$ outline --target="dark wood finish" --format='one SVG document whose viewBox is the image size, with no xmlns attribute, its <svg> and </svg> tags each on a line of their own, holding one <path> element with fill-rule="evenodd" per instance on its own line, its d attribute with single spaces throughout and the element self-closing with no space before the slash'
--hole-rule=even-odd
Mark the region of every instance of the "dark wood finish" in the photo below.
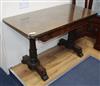
<svg viewBox="0 0 100 86">
<path fill-rule="evenodd" d="M 92 9 L 93 1 L 94 0 L 90 0 L 90 2 L 88 8 L 91 9 Z"/>
<path fill-rule="evenodd" d="M 84 6 L 85 8 L 92 9 L 93 0 L 85 0 L 85 3 Z M 76 5 L 76 1 L 78 1 L 78 0 L 72 0 L 72 3 L 73 5 Z M 81 1 L 79 0 L 79 1 Z"/>
<path fill-rule="evenodd" d="M 79 38 L 87 35 L 88 36 L 94 37 L 92 36 L 94 36 L 94 32 L 92 34 L 91 31 L 93 31 L 93 30 L 94 29 L 90 30 L 91 26 L 89 22 L 88 23 L 88 28 L 85 29 L 85 27 L 83 31 L 83 29 L 79 30 L 79 33 L 82 33 L 78 36 Z M 83 17 L 86 12 L 85 11 L 86 7 L 88 9 L 92 9 L 93 0 L 83 0 L 85 1 L 84 8 L 85 8 L 82 13 L 82 15 Z M 78 5 L 75 3 L 80 0 L 72 0 L 72 4 L 74 5 Z M 83 28 L 83 27 L 82 26 L 82 28 Z M 88 31 L 88 29 L 89 29 L 89 30 Z M 77 30 L 77 32 L 78 32 L 78 31 Z"/>
<path fill-rule="evenodd" d="M 96 29 L 96 42 L 94 46 L 95 49 L 100 50 L 100 16 L 97 15 L 97 16 L 93 18 L 91 24 L 94 26 L 92 27 Z"/>
<path fill-rule="evenodd" d="M 96 37 L 96 42 L 94 48 L 98 50 L 100 50 L 100 27 L 99 27 Z"/>
<path fill-rule="evenodd" d="M 62 35 L 76 29 L 76 30 L 80 30 L 80 28 L 83 32 L 84 29 L 87 29 L 88 25 L 88 22 L 89 18 L 92 18 L 90 17 L 86 19 L 81 20 L 77 22 L 72 23 L 68 25 L 62 26 L 58 28 L 45 33 L 46 34 L 42 34 L 36 37 L 38 38 L 38 39 L 44 42 L 47 41 L 52 38 L 56 37 L 60 35 Z M 84 28 L 83 29 L 83 27 L 84 27 Z M 82 33 L 82 34 L 83 34 L 84 33 Z"/>
<path fill-rule="evenodd" d="M 89 26 L 89 24 L 87 24 L 84 27 L 83 24 L 78 25 L 80 26 L 80 29 L 76 29 L 70 32 L 69 31 L 68 40 L 62 39 L 62 41 L 59 42 L 60 45 L 60 43 L 63 44 L 66 48 L 69 48 L 75 51 L 78 56 L 82 57 L 83 56 L 82 48 L 78 46 L 76 46 L 75 41 L 79 38 L 85 36 L 87 33 L 86 29 L 89 29 L 87 28 Z M 84 17 L 85 11 L 86 8 L 91 9 L 92 8 L 92 0 L 85 0 L 85 6 L 84 6 L 84 9 L 82 13 L 82 17 Z M 74 0 L 72 2 L 73 7 L 76 5 L 76 0 Z M 74 10 L 72 10 L 73 11 L 73 15 L 74 15 Z M 81 29 L 81 28 L 84 28 L 84 29 Z M 73 18 L 71 18 L 72 20 Z M 75 27 L 72 27 L 75 28 Z M 73 8 L 74 9 L 74 8 Z M 81 26 L 80 25 L 81 25 Z M 78 27 L 77 28 L 78 28 Z M 81 33 L 81 34 L 80 34 Z"/>
<path fill-rule="evenodd" d="M 44 33 L 51 31 L 55 29 L 58 29 L 63 26 L 67 26 L 69 24 L 82 20 L 91 16 L 95 15 L 95 13 L 90 10 L 86 9 L 76 6 L 70 5 L 71 4 L 66 4 L 64 5 L 58 6 L 49 8 L 34 12 L 32 12 L 24 14 L 11 17 L 3 19 L 3 21 L 18 32 L 22 34 L 23 35 L 28 38 L 29 34 L 29 33 L 34 32 L 35 32 L 34 36 L 37 37 L 42 34 L 46 34 Z M 84 11 L 84 15 L 83 13 Z"/>
<path fill-rule="evenodd" d="M 88 21 L 90 21 L 92 17 L 96 16 L 96 13 L 95 13 L 88 9 L 83 9 L 85 8 L 78 7 L 74 5 L 69 5 L 65 4 L 65 5 L 58 6 L 34 12 L 32 12 L 20 15 L 7 18 L 3 19 L 3 22 L 11 27 L 24 36 L 29 39 L 30 45 L 29 56 L 24 56 L 22 62 L 23 63 L 27 64 L 28 67 L 32 70 L 36 70 L 39 75 L 40 75 L 43 80 L 47 80 L 48 78 L 48 76 L 45 69 L 40 63 L 40 62 L 37 57 L 37 53 L 35 41 L 37 39 L 44 41 L 50 40 L 49 39 L 57 36 L 66 33 L 70 32 L 76 29 L 80 29 L 83 28 L 83 29 L 88 26 Z M 82 53 L 78 52 L 81 51 L 80 48 L 77 47 L 78 50 L 77 51 L 75 46 L 73 46 L 74 51 L 75 51 L 81 55 Z M 73 43 L 74 45 L 74 42 Z"/>
<path fill-rule="evenodd" d="M 72 4 L 75 5 L 76 5 L 76 0 L 72 0 Z"/>
<path fill-rule="evenodd" d="M 88 0 L 85 0 L 85 8 L 87 8 Z"/>
<path fill-rule="evenodd" d="M 45 68 L 41 65 L 39 60 L 38 59 L 37 51 L 36 46 L 36 42 L 35 44 L 36 40 L 36 39 L 30 36 L 29 39 L 30 43 L 29 56 L 25 55 L 26 56 L 23 56 L 22 62 L 23 64 L 27 64 L 29 68 L 29 69 L 34 70 L 36 70 L 44 81 L 48 79 L 48 76 Z"/>
<path fill-rule="evenodd" d="M 90 36 L 90 35 L 94 35 L 93 29 L 91 28 L 91 26 L 88 20 L 88 24 L 84 26 L 81 24 L 82 25 L 81 28 L 73 31 L 75 31 L 69 32 L 69 36 L 68 37 L 70 40 L 73 40 L 73 42 L 75 42 L 75 40 L 77 40 L 79 38 L 87 35 L 88 36 L 89 35 Z M 84 8 L 85 8 L 82 13 L 82 16 L 84 16 L 86 7 L 87 9 L 92 9 L 93 0 L 85 0 Z M 73 43 L 69 41 L 70 42 L 70 45 L 67 46 L 70 46 L 71 45 L 72 46 L 74 47 L 72 48 L 75 51 L 76 50 L 76 53 L 78 54 L 78 56 L 82 56 L 84 54 L 82 53 L 82 48 L 78 47 L 77 48 L 75 47 L 75 43 Z M 76 1 L 78 1 L 78 0 L 72 0 L 72 3 L 75 6 L 76 5 Z M 84 29 L 81 29 L 84 28 Z M 93 33 L 93 34 L 90 34 Z M 92 29 L 92 30 L 91 30 Z"/>
</svg>

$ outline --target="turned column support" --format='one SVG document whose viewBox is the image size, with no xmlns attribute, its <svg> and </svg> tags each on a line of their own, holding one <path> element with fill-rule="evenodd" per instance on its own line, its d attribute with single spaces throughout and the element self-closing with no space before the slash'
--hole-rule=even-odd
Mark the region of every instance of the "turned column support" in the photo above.
<svg viewBox="0 0 100 86">
<path fill-rule="evenodd" d="M 29 44 L 30 42 L 29 46 L 30 46 L 29 52 L 29 56 L 27 55 L 23 56 L 22 63 L 27 65 L 30 70 L 35 70 L 40 76 L 44 81 L 48 79 L 48 76 L 46 70 L 41 64 L 38 58 L 36 46 L 36 38 L 31 36 L 29 36 Z"/>
</svg>

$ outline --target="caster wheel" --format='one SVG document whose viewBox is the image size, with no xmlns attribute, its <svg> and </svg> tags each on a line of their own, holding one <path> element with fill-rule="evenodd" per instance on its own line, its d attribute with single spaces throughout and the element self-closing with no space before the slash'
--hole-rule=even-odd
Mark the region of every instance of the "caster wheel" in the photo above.
<svg viewBox="0 0 100 86">
<path fill-rule="evenodd" d="M 83 53 L 78 53 L 77 55 L 80 57 L 84 56 L 83 55 Z"/>
<path fill-rule="evenodd" d="M 76 47 L 75 45 L 74 50 L 80 58 L 81 57 L 83 56 L 82 50 L 83 49 L 77 46 Z"/>
<path fill-rule="evenodd" d="M 48 78 L 48 76 L 46 75 L 40 78 L 42 78 L 45 82 Z"/>
</svg>

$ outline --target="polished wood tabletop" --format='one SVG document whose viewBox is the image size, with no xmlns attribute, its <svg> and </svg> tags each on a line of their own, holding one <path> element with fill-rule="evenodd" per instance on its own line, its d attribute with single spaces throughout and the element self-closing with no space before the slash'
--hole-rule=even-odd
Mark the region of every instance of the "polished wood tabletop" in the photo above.
<svg viewBox="0 0 100 86">
<path fill-rule="evenodd" d="M 69 4 L 63 4 L 65 5 L 61 5 L 53 7 L 40 10 L 36 11 L 23 14 L 11 17 L 5 18 L 4 17 L 3 21 L 14 29 L 16 30 L 23 35 L 27 37 L 31 34 L 33 34 L 33 36 L 37 36 L 48 31 L 52 30 L 61 26 L 69 24 L 73 22 L 75 22 L 82 19 L 95 15 L 96 13 L 91 11 L 91 10 L 84 8 Z"/>
</svg>

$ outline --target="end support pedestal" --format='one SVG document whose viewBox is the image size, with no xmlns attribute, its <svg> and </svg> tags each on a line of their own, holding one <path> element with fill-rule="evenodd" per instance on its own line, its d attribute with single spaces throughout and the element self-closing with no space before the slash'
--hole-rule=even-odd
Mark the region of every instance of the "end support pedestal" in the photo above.
<svg viewBox="0 0 100 86">
<path fill-rule="evenodd" d="M 30 70 L 34 70 L 37 71 L 37 72 L 40 76 L 42 79 L 43 81 L 44 79 L 44 81 L 48 79 L 48 76 L 45 68 L 41 65 L 39 61 L 36 61 L 36 62 L 29 57 L 30 56 L 25 55 L 24 57 L 23 55 L 22 63 L 27 65 Z"/>
<path fill-rule="evenodd" d="M 79 57 L 82 57 L 83 55 L 82 48 L 78 46 L 76 46 L 75 41 L 77 39 L 78 35 L 78 31 L 76 30 L 74 30 L 70 32 L 69 31 L 68 40 L 62 39 L 60 39 L 58 45 L 61 46 L 61 45 L 66 47 L 67 48 L 74 50 Z"/>
<path fill-rule="evenodd" d="M 29 52 L 29 56 L 25 55 L 24 57 L 23 55 L 22 63 L 27 65 L 30 70 L 34 70 L 37 71 L 37 72 L 40 76 L 42 79 L 43 81 L 44 79 L 44 81 L 48 79 L 48 76 L 46 70 L 41 64 L 39 60 L 37 55 L 37 51 L 35 41 L 36 41 L 35 38 L 30 37 L 29 41 L 30 39 L 30 47 Z"/>
<path fill-rule="evenodd" d="M 65 46 L 66 48 L 74 50 L 79 57 L 82 57 L 83 56 L 82 49 L 83 48 L 79 48 L 81 47 L 75 45 L 75 43 L 71 41 L 63 39 L 60 39 L 58 45 L 61 46 Z"/>
</svg>

